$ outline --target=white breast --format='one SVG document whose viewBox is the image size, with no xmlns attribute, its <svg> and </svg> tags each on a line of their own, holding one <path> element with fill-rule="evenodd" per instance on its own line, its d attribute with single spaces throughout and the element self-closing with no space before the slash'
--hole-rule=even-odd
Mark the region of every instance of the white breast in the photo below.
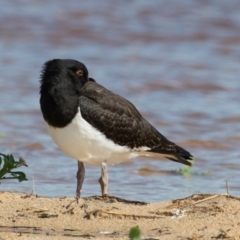
<svg viewBox="0 0 240 240">
<path fill-rule="evenodd" d="M 128 148 L 128 147 L 116 145 L 114 142 L 108 139 L 99 131 L 93 127 L 86 121 L 81 117 L 80 108 L 77 114 L 70 124 L 63 128 L 55 128 L 48 125 L 48 130 L 52 138 L 61 150 L 70 156 L 80 161 L 88 163 L 94 165 L 99 165 L 106 160 L 108 164 L 114 164 L 122 162 L 140 155 L 140 151 L 134 151 Z M 147 148 L 144 148 L 140 150 L 147 150 Z"/>
</svg>

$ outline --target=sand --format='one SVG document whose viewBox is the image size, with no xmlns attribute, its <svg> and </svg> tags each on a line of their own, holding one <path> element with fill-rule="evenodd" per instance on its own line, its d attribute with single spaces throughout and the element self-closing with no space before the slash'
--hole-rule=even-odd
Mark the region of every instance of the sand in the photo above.
<svg viewBox="0 0 240 240">
<path fill-rule="evenodd" d="M 129 229 L 135 226 L 139 226 L 142 232 L 142 239 L 154 240 L 155 239 L 219 239 L 240 239 L 240 198 L 234 197 L 226 194 L 220 195 L 211 195 L 207 194 L 195 195 L 183 199 L 173 200 L 169 202 L 155 203 L 146 204 L 138 202 L 120 202 L 121 199 L 113 198 L 92 197 L 81 199 L 77 204 L 75 199 L 67 197 L 61 198 L 48 198 L 25 194 L 24 193 L 0 192 L 0 240 L 4 239 L 32 239 L 36 240 L 41 239 L 71 239 L 74 237 L 82 239 L 128 239 Z"/>
</svg>

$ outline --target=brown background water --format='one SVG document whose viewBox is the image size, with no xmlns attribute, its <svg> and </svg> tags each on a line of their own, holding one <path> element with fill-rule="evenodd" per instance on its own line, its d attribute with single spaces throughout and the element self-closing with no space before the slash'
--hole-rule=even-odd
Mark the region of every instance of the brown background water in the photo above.
<svg viewBox="0 0 240 240">
<path fill-rule="evenodd" d="M 156 201 L 187 196 L 194 193 L 211 192 L 221 193 L 225 191 L 225 179 L 228 179 L 230 193 L 239 195 L 240 191 L 239 173 L 240 169 L 240 112 L 239 108 L 240 96 L 240 2 L 231 0 L 199 1 L 176 0 L 154 1 L 137 0 L 125 1 L 112 1 L 108 0 L 98 1 L 35 1 L 1 1 L 0 20 L 0 130 L 5 136 L 1 141 L 0 152 L 13 154 L 26 160 L 29 166 L 23 169 L 30 180 L 26 182 L 4 181 L 0 186 L 0 190 L 32 191 L 33 179 L 37 194 L 47 196 L 74 196 L 75 191 L 77 163 L 58 149 L 48 135 L 39 108 L 39 75 L 43 62 L 53 58 L 71 58 L 79 60 L 86 64 L 92 77 L 96 79 L 99 83 L 131 100 L 148 120 L 163 134 L 187 149 L 195 156 L 196 162 L 192 171 L 198 174 L 206 170 L 211 172 L 210 177 L 194 174 L 190 177 L 162 174 L 151 170 L 168 171 L 183 167 L 171 161 L 146 159 L 138 159 L 122 164 L 109 167 L 110 181 L 109 193 L 124 197 L 148 201 Z M 83 196 L 101 194 L 97 180 L 100 174 L 100 168 L 87 166 L 86 177 L 83 188 Z M 147 169 L 149 174 L 139 174 L 139 169 Z"/>
</svg>

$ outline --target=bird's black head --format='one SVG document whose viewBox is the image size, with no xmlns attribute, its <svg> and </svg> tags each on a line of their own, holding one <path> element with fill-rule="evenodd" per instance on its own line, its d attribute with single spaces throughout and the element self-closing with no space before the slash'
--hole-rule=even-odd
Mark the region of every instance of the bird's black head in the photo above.
<svg viewBox="0 0 240 240">
<path fill-rule="evenodd" d="M 77 112 L 79 101 L 80 91 L 82 87 L 86 82 L 91 81 L 88 77 L 88 70 L 84 64 L 75 60 L 65 59 L 64 60 L 58 59 L 54 59 L 45 63 L 43 67 L 41 76 L 40 85 L 40 104 L 44 119 L 52 126 L 57 127 L 62 127 L 66 125 L 70 122 Z"/>
<path fill-rule="evenodd" d="M 61 86 L 70 91 L 79 92 L 81 87 L 88 81 L 89 81 L 88 76 L 88 71 L 85 65 L 82 63 L 75 60 L 67 59 L 54 59 L 45 63 L 43 67 L 41 79 L 41 88 L 45 85 L 52 87 L 56 86 L 61 87 Z"/>
</svg>

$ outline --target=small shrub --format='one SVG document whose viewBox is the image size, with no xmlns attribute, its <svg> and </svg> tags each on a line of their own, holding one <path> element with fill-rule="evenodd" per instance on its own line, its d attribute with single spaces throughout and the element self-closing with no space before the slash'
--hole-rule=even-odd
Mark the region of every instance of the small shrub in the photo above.
<svg viewBox="0 0 240 240">
<path fill-rule="evenodd" d="M 14 169 L 24 166 L 28 167 L 25 161 L 21 158 L 20 157 L 18 161 L 17 162 L 11 154 L 9 155 L 7 155 L 0 153 L 0 181 L 6 179 L 18 179 L 19 181 L 20 182 L 25 180 L 29 180 L 26 177 L 25 173 L 24 173 L 20 171 L 11 171 Z M 0 138 L 4 137 L 4 135 L 2 134 L 0 134 Z"/>
<path fill-rule="evenodd" d="M 17 162 L 11 154 L 7 155 L 0 153 L 0 181 L 6 179 L 18 179 L 19 181 L 20 182 L 25 180 L 29 180 L 26 177 L 25 173 L 24 173 L 20 171 L 11 171 L 14 169 L 18 168 L 22 166 L 27 166 L 26 162 L 21 158 L 20 157 L 18 161 Z"/>
</svg>

